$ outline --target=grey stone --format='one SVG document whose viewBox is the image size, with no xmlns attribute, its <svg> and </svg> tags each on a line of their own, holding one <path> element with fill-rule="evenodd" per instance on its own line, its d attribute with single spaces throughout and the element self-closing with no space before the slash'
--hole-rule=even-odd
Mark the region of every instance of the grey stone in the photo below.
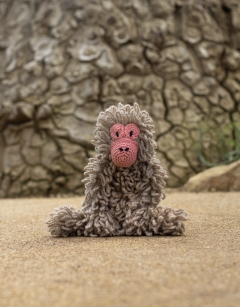
<svg viewBox="0 0 240 307">
<path fill-rule="evenodd" d="M 160 76 L 166 79 L 174 79 L 179 77 L 180 69 L 179 65 L 178 64 L 173 62 L 169 60 L 163 60 L 158 64 L 153 67 L 155 73 Z"/>
<path fill-rule="evenodd" d="M 176 80 L 172 80 L 174 81 L 167 81 L 165 85 L 164 92 L 164 94 L 166 98 L 167 106 L 168 108 L 175 107 L 179 106 L 179 102 L 182 101 L 186 101 L 187 105 L 192 99 L 192 94 L 188 87 L 186 86 L 182 83 Z"/>
<path fill-rule="evenodd" d="M 195 27 L 186 27 L 183 32 L 183 39 L 187 42 L 191 44 L 195 44 L 199 42 L 201 40 L 202 36 L 201 31 Z"/>
<path fill-rule="evenodd" d="M 77 144 L 75 144 L 69 141 L 68 139 L 58 138 L 57 141 L 61 148 L 61 150 L 65 156 L 65 154 L 69 155 L 74 154 L 80 151 L 83 151 L 83 148 Z"/>
<path fill-rule="evenodd" d="M 86 162 L 86 157 L 83 151 L 80 151 L 74 154 L 69 155 L 65 155 L 64 157 L 66 161 L 67 162 L 75 169 L 77 169 L 79 171 L 83 171 L 87 161 Z"/>
<path fill-rule="evenodd" d="M 157 50 L 148 49 L 145 51 L 146 55 L 148 61 L 152 63 L 150 64 L 154 64 L 154 65 L 160 62 L 161 58 L 157 51 Z"/>
<path fill-rule="evenodd" d="M 217 44 L 213 42 L 209 41 L 204 41 L 197 45 L 196 50 L 197 54 L 203 59 L 215 58 L 221 56 L 221 55 L 223 52 L 224 48 L 221 44 Z"/>
<path fill-rule="evenodd" d="M 235 5 L 232 11 L 232 20 L 233 26 L 236 30 L 240 30 L 240 21 L 239 23 L 240 11 L 239 6 Z"/>
<path fill-rule="evenodd" d="M 239 123 L 240 121 L 240 111 L 236 112 L 235 111 L 232 115 L 234 122 Z"/>
<path fill-rule="evenodd" d="M 96 77 L 91 77 L 91 78 L 81 81 L 81 83 L 75 86 L 73 86 L 73 89 L 71 93 L 72 99 L 77 105 L 83 105 L 85 102 L 90 101 L 98 100 L 99 92 L 100 92 L 99 83 L 99 79 Z"/>
<path fill-rule="evenodd" d="M 175 138 L 181 142 L 185 139 L 188 139 L 190 137 L 189 132 L 189 130 L 180 126 L 177 126 L 172 129 L 172 133 L 174 134 Z"/>
<path fill-rule="evenodd" d="M 41 147 L 46 141 L 46 134 L 43 132 L 40 134 L 36 132 L 34 132 L 31 137 L 30 141 L 30 145 L 33 147 Z"/>
<path fill-rule="evenodd" d="M 186 169 L 184 167 L 180 167 L 176 165 L 174 165 L 170 167 L 170 169 L 171 173 L 172 173 L 178 178 L 182 178 L 183 181 L 186 180 L 187 175 L 186 173 Z"/>
<path fill-rule="evenodd" d="M 51 81 L 50 88 L 52 93 L 55 94 L 64 94 L 70 91 L 70 89 L 71 89 L 69 85 L 65 79 L 60 77 L 57 77 Z"/>
<path fill-rule="evenodd" d="M 146 20 L 148 21 L 143 22 L 140 24 L 139 33 L 140 37 L 145 41 L 150 42 L 154 44 L 158 47 L 161 47 L 163 44 L 163 34 L 164 34 L 168 31 L 167 22 L 163 19 L 157 18 L 159 19 Z"/>
<path fill-rule="evenodd" d="M 54 160 L 61 155 L 58 149 L 56 144 L 52 140 L 48 139 L 46 143 L 41 147 L 41 164 L 45 167 L 51 169 L 54 167 Z"/>
<path fill-rule="evenodd" d="M 217 163 L 220 156 L 219 131 L 224 131 L 227 144 L 234 144 L 232 128 L 240 119 L 240 45 L 239 6 L 236 0 L 212 0 L 204 1 L 184 0 L 144 1 L 140 0 L 130 1 L 86 1 L 53 0 L 40 2 L 33 7 L 29 1 L 2 1 L 0 15 L 4 24 L 0 33 L 0 197 L 22 197 L 38 195 L 82 193 L 83 185 L 80 181 L 83 175 L 83 168 L 87 162 L 87 157 L 95 156 L 94 147 L 91 143 L 97 117 L 101 110 L 119 102 L 128 103 L 138 102 L 142 108 L 148 111 L 153 119 L 156 132 L 154 137 L 158 144 L 158 155 L 169 172 L 168 186 L 175 187 L 183 184 L 193 172 L 198 172 L 204 169 L 197 156 L 199 145 L 199 126 L 204 128 L 203 152 L 206 158 Z M 226 150 L 231 151 L 230 147 L 226 145 Z M 233 28 L 229 32 L 229 23 Z"/>
<path fill-rule="evenodd" d="M 93 60 L 95 60 L 100 57 L 101 53 L 102 55 L 103 49 L 101 48 L 98 47 L 100 46 L 83 45 L 79 50 L 78 59 L 81 61 L 85 62 L 89 62 Z"/>
<path fill-rule="evenodd" d="M 163 122 L 164 124 L 163 119 L 165 118 L 166 108 L 164 104 L 162 96 L 160 92 L 156 90 L 152 90 L 150 94 L 151 94 L 152 101 L 152 105 L 150 109 L 150 115 L 158 120 L 163 120 L 159 123 L 162 127 Z"/>
<path fill-rule="evenodd" d="M 163 79 L 159 77 L 152 74 L 147 76 L 143 79 L 143 86 L 142 84 L 143 89 L 150 91 L 153 90 L 158 90 L 160 92 L 162 90 L 163 84 Z"/>
<path fill-rule="evenodd" d="M 159 152 L 166 152 L 176 147 L 176 140 L 172 133 L 168 133 L 170 134 L 165 134 L 159 138 L 157 142 Z"/>
<path fill-rule="evenodd" d="M 43 130 L 48 130 L 50 131 L 55 129 L 55 126 L 51 118 L 49 117 L 45 118 L 43 118 L 38 120 L 37 125 L 38 129 Z"/>
<path fill-rule="evenodd" d="M 117 54 L 120 61 L 125 67 L 126 72 L 133 74 L 142 75 L 148 74 L 150 71 L 150 67 L 149 65 L 144 58 L 143 55 L 144 48 L 140 45 L 128 44 L 129 45 L 125 45 L 118 50 Z"/>
<path fill-rule="evenodd" d="M 64 185 L 65 184 L 67 180 L 66 177 L 62 176 L 57 177 L 54 181 L 56 183 L 60 185 Z"/>
<path fill-rule="evenodd" d="M 59 114 L 57 113 L 59 113 L 63 115 L 68 115 L 73 114 L 76 106 L 74 101 L 71 100 L 64 103 L 59 104 L 61 105 L 55 105 L 53 108 L 53 113 Z"/>
<path fill-rule="evenodd" d="M 85 104 L 85 105 L 77 107 L 75 111 L 75 116 L 80 119 L 86 122 L 88 122 L 95 123 L 99 114 L 101 111 L 101 106 L 99 103 L 95 102 L 89 102 Z"/>
<path fill-rule="evenodd" d="M 181 72 L 180 78 L 182 82 L 189 86 L 193 86 L 201 77 L 200 73 L 199 73 L 195 71 L 190 70 L 182 73 Z"/>
<path fill-rule="evenodd" d="M 36 14 L 35 19 L 36 22 L 43 22 L 43 20 L 45 24 L 50 27 L 53 27 L 58 25 L 62 17 L 63 13 L 59 5 L 58 1 L 55 0 L 50 3 L 42 3 Z"/>
<path fill-rule="evenodd" d="M 23 164 L 23 160 L 20 153 L 20 145 L 18 144 L 16 145 L 11 145 L 6 147 L 4 151 L 3 160 L 3 171 L 5 174 L 9 174 L 12 170 L 14 168 Z"/>
<path fill-rule="evenodd" d="M 157 121 L 155 125 L 155 132 L 157 136 L 161 135 L 167 132 L 168 131 L 170 131 L 171 125 L 169 124 L 170 123 L 164 120 L 160 120 L 162 121 Z"/>
<path fill-rule="evenodd" d="M 49 99 L 47 101 L 48 104 L 54 107 L 57 106 L 68 103 L 68 102 L 72 100 L 71 95 L 67 94 L 61 94 L 63 95 L 58 96 L 60 95 L 50 95 Z"/>
<path fill-rule="evenodd" d="M 162 58 L 167 59 L 180 64 L 189 59 L 189 57 L 188 50 L 184 47 L 181 45 L 177 45 L 179 46 L 174 46 L 166 48 L 161 52 L 161 57 L 164 57 Z"/>
<path fill-rule="evenodd" d="M 92 64 L 86 63 L 80 63 L 76 61 L 71 61 L 67 68 L 66 69 L 64 75 L 68 82 L 73 84 L 79 82 L 92 76 L 97 75 L 97 69 Z"/>
<path fill-rule="evenodd" d="M 51 115 L 52 111 L 50 106 L 46 104 L 41 105 L 38 109 L 36 114 L 36 118 L 39 120 L 48 118 Z"/>
<path fill-rule="evenodd" d="M 31 120 L 32 119 L 34 114 L 34 110 L 33 106 L 23 102 L 18 102 L 20 103 L 16 103 L 13 107 L 10 114 L 9 115 L 8 119 L 10 122 L 19 123 L 20 123 Z"/>
<path fill-rule="evenodd" d="M 6 197 L 8 196 L 8 192 L 11 182 L 10 176 L 8 175 L 4 175 L 3 178 L 0 183 L 1 185 L 1 189 L 0 193 L 1 192 L 0 196 L 2 197 Z"/>
<path fill-rule="evenodd" d="M 40 76 L 42 74 L 43 68 L 43 67 L 39 61 L 38 61 L 32 60 L 34 61 L 31 61 L 24 65 L 24 68 L 27 72 L 32 73 L 33 73 L 34 76 Z"/>
<path fill-rule="evenodd" d="M 219 28 L 215 22 L 212 22 L 211 25 L 207 25 L 202 27 L 202 31 L 204 39 L 212 41 L 218 43 L 224 43 L 225 39 L 223 34 L 221 28 Z"/>
<path fill-rule="evenodd" d="M 194 97 L 194 99 L 193 100 L 196 105 L 201 109 L 203 113 L 208 114 L 209 114 L 210 110 L 210 108 L 209 103 L 205 97 Z"/>
<path fill-rule="evenodd" d="M 50 180 L 51 178 L 51 177 L 47 170 L 41 166 L 37 165 L 39 166 L 36 166 L 32 167 L 30 173 L 30 178 L 33 180 L 37 180 L 35 181 L 42 180 Z M 38 182 L 35 183 L 38 185 Z"/>
<path fill-rule="evenodd" d="M 26 100 L 26 98 L 32 95 L 37 96 L 37 95 L 41 95 L 45 93 L 48 87 L 48 82 L 46 78 L 42 77 L 38 77 L 31 80 L 29 80 L 29 84 L 20 87 L 20 89 L 19 94 L 20 92 L 20 97 L 24 100 Z"/>
<path fill-rule="evenodd" d="M 21 152 L 23 156 L 25 161 L 30 165 L 34 166 L 39 163 L 40 163 L 40 149 L 38 148 L 33 148 L 25 146 L 24 147 Z"/>
<path fill-rule="evenodd" d="M 64 64 L 58 65 L 56 65 L 46 64 L 44 70 L 44 74 L 50 79 L 57 78 L 55 77 L 60 77 L 63 73 L 65 68 Z"/>
<path fill-rule="evenodd" d="M 224 57 L 224 62 L 228 69 L 233 70 L 235 70 L 239 68 L 240 62 L 240 52 L 234 49 L 227 47 L 226 46 Z"/>
<path fill-rule="evenodd" d="M 137 36 L 137 32 L 136 25 L 133 21 L 132 19 L 126 18 L 125 14 L 115 7 L 115 8 L 108 12 L 104 17 L 100 24 L 103 28 L 105 31 L 105 36 L 109 42 L 109 44 L 113 47 L 117 49 L 118 48 L 123 44 L 124 44 L 130 41 L 130 40 L 134 41 L 135 40 Z"/>
<path fill-rule="evenodd" d="M 201 81 L 198 82 L 193 88 L 193 90 L 194 94 L 199 95 L 208 95 L 210 93 L 210 89 L 208 85 L 205 83 L 207 82 L 205 82 L 201 80 Z"/>
<path fill-rule="evenodd" d="M 122 76 L 118 79 L 118 85 L 121 90 L 123 94 L 134 94 L 140 90 L 142 85 L 143 80 L 142 78 L 138 76 L 130 75 L 127 74 Z"/>
<path fill-rule="evenodd" d="M 20 137 L 18 129 L 16 129 L 15 125 L 8 125 L 4 130 L 3 134 L 4 140 L 6 145 L 11 145 L 18 144 L 20 141 Z M 3 148 L 4 145 L 2 144 L 1 148 Z"/>
<path fill-rule="evenodd" d="M 77 27 L 77 23 L 72 17 L 70 14 L 66 14 L 65 16 L 58 25 L 51 29 L 51 32 L 52 36 L 61 41 L 63 41 L 70 38 L 74 31 Z"/>
<path fill-rule="evenodd" d="M 109 97 L 107 96 L 113 97 L 113 96 L 121 94 L 121 90 L 119 86 L 118 85 L 116 80 L 110 77 L 105 77 L 103 81 L 102 88 L 102 96 L 105 97 Z"/>
<path fill-rule="evenodd" d="M 152 12 L 155 17 L 161 17 L 166 15 L 170 15 L 174 10 L 174 8 L 173 1 L 164 0 L 159 2 L 160 1 L 155 0 L 151 0 L 150 3 Z"/>
<path fill-rule="evenodd" d="M 14 181 L 11 185 L 8 191 L 8 194 L 12 196 L 10 197 L 19 197 L 17 196 L 21 195 L 21 183 L 17 181 Z"/>
<path fill-rule="evenodd" d="M 106 47 L 105 47 L 101 55 L 97 61 L 96 60 L 96 65 L 99 67 L 102 72 L 103 73 L 114 77 L 118 77 L 120 75 L 124 72 L 123 66 L 117 61 L 117 58 L 115 54 L 110 48 Z"/>
<path fill-rule="evenodd" d="M 229 91 L 237 102 L 240 102 L 240 83 L 235 79 L 233 74 L 229 74 L 224 82 L 224 84 L 225 88 Z"/>
<path fill-rule="evenodd" d="M 167 115 L 168 122 L 169 120 L 172 124 L 176 125 L 180 125 L 184 122 L 183 121 L 184 116 L 182 111 L 180 111 L 182 110 L 176 107 L 172 107 L 174 108 L 169 109 L 169 111 Z"/>
<path fill-rule="evenodd" d="M 37 62 L 38 61 L 44 60 L 45 57 L 51 54 L 54 47 L 55 46 L 57 45 L 57 40 L 50 38 L 52 37 L 46 36 L 38 36 L 40 37 L 34 36 L 30 41 L 30 43 L 34 53 L 34 58 Z"/>
<path fill-rule="evenodd" d="M 87 123 L 80 120 L 75 117 L 76 116 L 70 115 L 64 115 L 66 116 L 61 115 L 57 115 L 55 118 L 56 125 L 60 128 L 64 127 L 64 128 L 68 133 L 68 137 L 73 141 L 80 144 L 85 144 L 87 147 L 93 138 L 94 124 Z"/>
<path fill-rule="evenodd" d="M 223 87 L 219 86 L 218 87 L 214 89 L 208 97 L 209 100 L 212 104 L 219 105 L 227 111 L 229 112 L 233 110 L 235 106 L 234 102 L 230 95 Z"/>
<path fill-rule="evenodd" d="M 194 126 L 198 125 L 199 122 L 203 119 L 203 115 L 199 109 L 193 104 L 190 104 L 189 109 L 188 107 L 185 111 L 185 119 L 186 127 L 190 128 L 192 125 L 191 126 L 188 124 L 193 123 L 193 127 Z"/>
<path fill-rule="evenodd" d="M 61 48 L 57 48 L 55 47 L 50 54 L 47 55 L 44 59 L 45 64 L 48 65 L 55 66 L 63 64 L 64 60 L 64 58 L 63 54 L 64 50 Z"/>
<path fill-rule="evenodd" d="M 190 178 L 186 184 L 184 188 L 185 190 L 194 192 L 211 191 L 240 191 L 240 183 L 238 179 L 240 175 L 240 160 L 235 162 L 228 165 L 221 166 L 217 166 L 206 170 Z"/>
<path fill-rule="evenodd" d="M 12 169 L 10 173 L 11 177 L 11 178 L 14 182 L 16 180 L 18 183 L 18 178 L 19 178 L 26 168 L 26 164 L 22 163 L 24 164 L 21 164 L 17 166 L 16 166 Z"/>
</svg>

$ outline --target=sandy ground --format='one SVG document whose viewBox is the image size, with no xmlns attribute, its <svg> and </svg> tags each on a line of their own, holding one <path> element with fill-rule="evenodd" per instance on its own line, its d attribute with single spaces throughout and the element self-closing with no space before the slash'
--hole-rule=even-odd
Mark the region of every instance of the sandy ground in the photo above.
<svg viewBox="0 0 240 307">
<path fill-rule="evenodd" d="M 240 193 L 216 193 L 208 194 L 170 193 L 162 205 L 177 208 L 184 208 L 190 215 L 190 219 L 186 224 L 186 234 L 182 237 L 125 237 L 103 238 L 74 237 L 70 238 L 55 238 L 50 236 L 45 225 L 45 221 L 53 208 L 65 204 L 78 208 L 82 201 L 82 198 L 60 199 L 34 199 L 0 200 L 0 279 L 0 306 L 8 307 L 15 306 L 32 306 L 85 307 L 91 306 L 96 307 L 121 306 L 134 307 L 177 306 L 202 307 L 211 306 L 236 307 L 240 305 Z"/>
</svg>

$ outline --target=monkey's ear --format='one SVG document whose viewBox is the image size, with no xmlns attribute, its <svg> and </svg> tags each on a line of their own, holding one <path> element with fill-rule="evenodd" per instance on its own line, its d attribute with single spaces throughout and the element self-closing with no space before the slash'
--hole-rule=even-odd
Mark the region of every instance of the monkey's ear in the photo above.
<svg viewBox="0 0 240 307">
<path fill-rule="evenodd" d="M 119 109 L 123 107 L 123 105 L 120 101 L 118 104 L 118 107 Z"/>
<path fill-rule="evenodd" d="M 136 139 L 138 136 L 140 132 L 139 126 L 138 128 L 137 125 L 133 123 L 131 123 L 125 126 L 125 136 L 128 137 L 133 138 L 131 139 Z"/>
<path fill-rule="evenodd" d="M 121 124 L 115 124 L 110 128 L 110 132 L 112 139 L 114 139 L 115 140 L 124 136 L 124 126 Z"/>
<path fill-rule="evenodd" d="M 133 106 L 136 113 L 139 114 L 141 112 L 139 104 L 136 102 L 135 101 Z"/>
</svg>

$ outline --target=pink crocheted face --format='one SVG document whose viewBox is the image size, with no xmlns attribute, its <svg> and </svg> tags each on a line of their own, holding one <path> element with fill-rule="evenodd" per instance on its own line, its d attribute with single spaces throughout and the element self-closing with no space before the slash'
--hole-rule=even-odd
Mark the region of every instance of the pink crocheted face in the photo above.
<svg viewBox="0 0 240 307">
<path fill-rule="evenodd" d="M 137 158 L 138 148 L 138 144 L 136 140 L 140 132 L 140 130 L 135 124 L 131 123 L 125 126 L 121 124 L 114 124 L 110 129 L 110 133 L 113 140 L 111 147 L 111 152 L 112 160 L 115 165 L 119 167 L 129 167 L 135 162 Z"/>
</svg>

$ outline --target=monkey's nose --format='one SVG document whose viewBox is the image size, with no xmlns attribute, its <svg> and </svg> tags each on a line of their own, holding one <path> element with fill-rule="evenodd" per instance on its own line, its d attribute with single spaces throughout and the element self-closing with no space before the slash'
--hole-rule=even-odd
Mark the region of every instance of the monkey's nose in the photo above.
<svg viewBox="0 0 240 307">
<path fill-rule="evenodd" d="M 125 151 L 123 150 L 128 151 L 129 151 L 129 148 L 127 146 L 125 149 L 121 147 L 118 149 L 121 151 Z"/>
</svg>

